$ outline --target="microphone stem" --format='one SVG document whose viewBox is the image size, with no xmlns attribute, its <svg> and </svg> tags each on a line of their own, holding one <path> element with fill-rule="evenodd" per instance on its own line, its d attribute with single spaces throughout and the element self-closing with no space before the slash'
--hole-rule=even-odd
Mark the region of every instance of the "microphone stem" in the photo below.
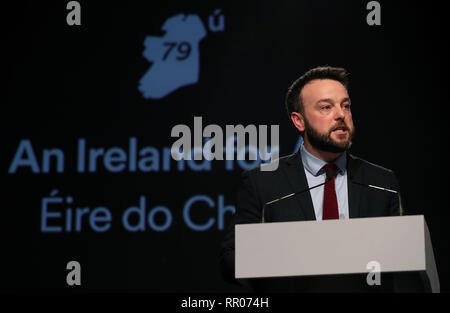
<svg viewBox="0 0 450 313">
<path fill-rule="evenodd" d="M 265 223 L 265 210 L 266 206 L 271 205 L 269 204 L 275 203 L 282 200 L 296 195 L 304 192 L 309 191 L 316 188 L 321 186 L 325 184 L 331 180 L 328 176 L 325 181 L 325 182 L 322 183 L 314 186 L 313 187 L 298 191 L 284 196 L 280 198 L 275 199 L 268 202 L 263 205 L 262 212 L 261 223 Z"/>
<path fill-rule="evenodd" d="M 402 216 L 403 216 L 403 209 L 400 192 L 390 189 L 377 186 L 368 184 L 366 185 L 352 180 L 352 182 L 362 186 L 366 186 L 380 190 L 381 190 L 397 194 L 399 201 L 399 215 Z"/>
</svg>

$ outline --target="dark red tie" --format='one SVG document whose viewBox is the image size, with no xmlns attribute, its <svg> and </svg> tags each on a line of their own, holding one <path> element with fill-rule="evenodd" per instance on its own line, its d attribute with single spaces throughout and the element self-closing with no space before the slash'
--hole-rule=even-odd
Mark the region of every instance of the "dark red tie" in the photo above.
<svg viewBox="0 0 450 313">
<path fill-rule="evenodd" d="M 337 168 L 335 164 L 328 164 L 324 166 L 327 177 L 333 177 L 325 185 L 324 189 L 323 210 L 323 220 L 334 219 L 338 219 L 339 215 L 337 199 L 335 188 L 335 174 Z"/>
</svg>

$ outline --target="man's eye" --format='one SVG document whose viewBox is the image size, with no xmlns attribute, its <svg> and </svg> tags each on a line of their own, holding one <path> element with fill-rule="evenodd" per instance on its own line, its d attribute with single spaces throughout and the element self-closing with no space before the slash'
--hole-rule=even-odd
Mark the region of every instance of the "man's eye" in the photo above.
<svg viewBox="0 0 450 313">
<path fill-rule="evenodd" d="M 331 106 L 325 106 L 321 108 L 324 110 L 329 110 Z"/>
</svg>

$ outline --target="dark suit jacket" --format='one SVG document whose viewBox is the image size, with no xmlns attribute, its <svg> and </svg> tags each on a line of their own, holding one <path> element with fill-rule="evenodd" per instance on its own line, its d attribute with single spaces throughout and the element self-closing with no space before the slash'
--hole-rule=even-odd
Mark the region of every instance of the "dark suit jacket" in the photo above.
<svg viewBox="0 0 450 313">
<path fill-rule="evenodd" d="M 257 223 L 261 222 L 261 213 L 263 205 L 268 202 L 294 192 L 309 188 L 299 150 L 297 153 L 279 159 L 278 169 L 274 171 L 261 171 L 259 167 L 243 172 L 241 184 L 238 193 L 236 211 L 232 222 L 225 235 L 221 251 L 221 262 L 222 274 L 225 280 L 232 283 L 236 282 L 234 278 L 234 264 L 235 260 L 234 247 L 234 224 Z M 350 182 L 354 181 L 364 184 L 371 184 L 399 191 L 398 181 L 392 171 L 349 154 L 347 154 L 348 201 L 350 218 L 374 217 L 399 215 L 399 207 L 398 198 L 396 194 L 365 187 Z M 258 291 L 344 291 L 343 285 L 349 286 L 348 291 L 368 291 L 359 289 L 366 280 L 361 275 L 357 276 L 347 275 L 343 277 L 329 277 L 318 279 L 313 277 L 295 278 L 275 278 L 255 280 L 252 284 L 254 289 Z M 265 212 L 265 222 L 274 222 L 316 220 L 310 192 L 306 191 L 293 197 L 278 202 L 266 207 Z M 391 285 L 391 278 L 385 275 L 389 283 L 384 286 Z M 377 288 L 385 292 L 386 289 Z M 342 282 L 348 279 L 347 283 Z"/>
</svg>

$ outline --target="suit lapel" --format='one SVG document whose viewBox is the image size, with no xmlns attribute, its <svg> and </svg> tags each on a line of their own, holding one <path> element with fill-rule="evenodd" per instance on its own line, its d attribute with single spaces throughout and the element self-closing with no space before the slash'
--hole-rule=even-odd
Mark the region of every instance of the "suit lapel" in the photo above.
<svg viewBox="0 0 450 313">
<path fill-rule="evenodd" d="M 356 218 L 361 217 L 360 206 L 360 201 L 364 187 L 350 182 L 354 179 L 356 181 L 362 182 L 362 172 L 360 169 L 360 162 L 353 156 L 347 153 L 347 174 L 348 198 L 349 212 L 350 218 Z"/>
<path fill-rule="evenodd" d="M 360 205 L 361 197 L 363 193 L 363 186 L 351 183 L 352 178 L 353 180 L 361 182 L 363 181 L 362 172 L 360 168 L 361 162 L 351 154 L 347 153 L 347 171 L 348 201 L 350 218 L 356 218 L 361 217 Z M 288 179 L 288 180 L 292 187 L 292 192 L 294 192 L 308 188 L 308 185 L 301 158 L 300 149 L 296 153 L 290 156 L 286 163 L 286 167 L 283 168 L 284 172 Z M 295 197 L 299 204 L 299 213 L 304 216 L 305 220 L 316 220 L 316 217 L 310 192 L 303 192 Z"/>
<path fill-rule="evenodd" d="M 303 165 L 301 158 L 300 149 L 297 152 L 289 157 L 286 163 L 286 167 L 283 168 L 288 180 L 292 187 L 292 191 L 295 192 L 308 188 L 308 185 Z M 299 213 L 304 216 L 305 220 L 316 220 L 316 218 L 311 196 L 309 191 L 308 193 L 307 191 L 302 193 L 295 196 L 295 197 L 299 204 Z"/>
</svg>

